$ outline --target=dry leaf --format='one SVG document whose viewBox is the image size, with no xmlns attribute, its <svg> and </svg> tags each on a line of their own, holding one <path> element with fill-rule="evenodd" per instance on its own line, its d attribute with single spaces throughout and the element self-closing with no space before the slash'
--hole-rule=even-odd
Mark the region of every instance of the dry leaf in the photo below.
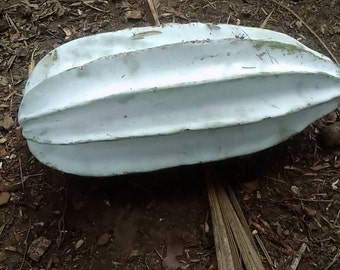
<svg viewBox="0 0 340 270">
<path fill-rule="evenodd" d="M 136 10 L 128 10 L 130 11 L 126 11 L 125 16 L 125 20 L 141 20 L 143 17 L 142 13 L 140 12 L 142 11 Z"/>
<path fill-rule="evenodd" d="M 5 113 L 4 116 L 3 120 L 1 124 L 1 125 L 4 129 L 9 130 L 14 126 L 14 122 L 10 114 L 9 113 Z"/>
<path fill-rule="evenodd" d="M 58 17 L 60 17 L 64 15 L 65 13 L 65 8 L 61 5 L 59 1 L 58 1 L 55 3 L 54 10 L 56 13 Z"/>
<path fill-rule="evenodd" d="M 0 144 L 2 144 L 6 142 L 7 140 L 7 138 L 3 137 L 1 137 L 0 140 Z"/>
<path fill-rule="evenodd" d="M 109 242 L 111 238 L 111 234 L 107 233 L 105 233 L 101 235 L 98 239 L 97 244 L 103 246 L 103 245 L 107 245 Z"/>
<path fill-rule="evenodd" d="M 7 204 L 10 198 L 10 193 L 8 192 L 1 192 L 0 195 L 0 205 L 2 205 Z"/>
<path fill-rule="evenodd" d="M 163 261 L 164 266 L 169 270 L 174 270 L 178 269 L 181 265 L 176 259 L 176 257 L 182 255 L 184 250 L 184 246 L 183 241 L 178 232 L 174 232 L 174 234 L 173 235 L 169 235 L 167 241 L 167 251 L 166 256 Z"/>
<path fill-rule="evenodd" d="M 245 189 L 248 193 L 251 193 L 259 189 L 258 181 L 256 180 L 253 181 L 244 183 L 243 184 L 243 185 Z"/>
<path fill-rule="evenodd" d="M 67 27 L 62 27 L 62 29 L 65 34 L 65 40 L 69 39 L 71 37 L 72 33 L 71 29 Z"/>
<path fill-rule="evenodd" d="M 76 251 L 83 245 L 85 241 L 83 239 L 79 239 L 75 245 L 75 249 Z"/>
</svg>

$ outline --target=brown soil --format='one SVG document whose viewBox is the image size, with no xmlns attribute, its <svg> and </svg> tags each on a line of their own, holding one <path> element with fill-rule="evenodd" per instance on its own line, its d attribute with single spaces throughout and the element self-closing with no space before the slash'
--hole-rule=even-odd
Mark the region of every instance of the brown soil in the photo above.
<svg viewBox="0 0 340 270">
<path fill-rule="evenodd" d="M 30 155 L 17 122 L 17 113 L 32 57 L 37 61 L 53 48 L 77 37 L 130 27 L 149 25 L 147 15 L 140 19 L 128 19 L 124 16 L 129 9 L 144 12 L 142 1 L 113 1 L 95 0 L 91 1 L 63 0 L 32 1 L 1 0 L 0 8 L 0 205 L 0 269 L 217 269 L 210 219 L 201 166 L 189 166 L 144 174 L 115 177 L 108 179 L 90 179 L 66 175 L 43 166 Z M 338 153 L 320 148 L 316 138 L 322 127 L 340 119 L 334 112 L 326 118 L 316 122 L 303 132 L 285 143 L 252 156 L 216 163 L 215 167 L 227 182 L 233 184 L 252 231 L 256 230 L 273 263 L 272 269 L 288 269 L 294 255 L 303 242 L 307 247 L 298 269 L 340 269 L 340 260 L 336 257 L 340 249 L 340 220 L 339 213 L 340 193 Z M 259 27 L 270 13 L 265 28 L 287 33 L 312 48 L 329 55 L 318 39 L 291 12 L 274 2 L 249 0 L 214 1 L 202 0 L 190 1 L 161 0 L 158 9 L 161 22 L 195 22 L 228 23 Z M 340 4 L 338 0 L 328 1 L 313 0 L 307 1 L 286 1 L 281 2 L 298 15 L 320 38 L 335 56 L 340 60 Z M 47 243 L 39 256 L 34 256 L 34 240 Z M 268 261 L 261 251 L 265 265 L 270 270 Z"/>
</svg>

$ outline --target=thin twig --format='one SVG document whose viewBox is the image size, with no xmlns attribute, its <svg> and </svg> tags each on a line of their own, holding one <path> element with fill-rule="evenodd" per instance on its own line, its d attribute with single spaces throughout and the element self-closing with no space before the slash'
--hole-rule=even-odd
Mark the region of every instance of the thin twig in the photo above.
<svg viewBox="0 0 340 270">
<path fill-rule="evenodd" d="M 18 34 L 20 33 L 18 29 L 15 24 L 11 18 L 8 14 L 5 14 L 5 17 L 8 22 L 14 29 Z"/>
<path fill-rule="evenodd" d="M 20 174 L 21 180 L 21 186 L 24 191 L 25 186 L 24 185 L 24 179 L 22 169 L 22 165 L 20 155 L 18 159 L 19 163 Z"/>
<path fill-rule="evenodd" d="M 1 236 L 7 224 L 5 223 L 1 226 L 0 231 L 0 236 Z"/>
<path fill-rule="evenodd" d="M 83 4 L 91 8 L 92 9 L 96 10 L 97 11 L 105 13 L 109 13 L 109 11 L 106 11 L 96 7 L 92 5 L 85 1 L 82 1 Z"/>
<path fill-rule="evenodd" d="M 289 270 L 296 270 L 305 251 L 307 247 L 307 245 L 306 243 L 302 243 L 298 250 L 294 256 L 292 260 L 291 265 L 290 264 Z"/>
<path fill-rule="evenodd" d="M 329 202 L 336 203 L 340 203 L 339 201 L 335 201 L 332 199 L 327 200 L 325 199 L 326 200 L 318 199 L 320 200 L 312 199 L 297 198 L 293 198 L 289 200 L 298 200 L 308 202 L 314 202 L 327 203 L 331 203 Z"/>
<path fill-rule="evenodd" d="M 25 263 L 28 250 L 28 240 L 31 229 L 31 223 L 30 218 L 28 221 L 29 225 L 27 234 L 25 240 L 25 250 L 23 256 L 22 262 L 20 267 L 19 270 L 22 270 L 24 263 Z"/>
<path fill-rule="evenodd" d="M 153 23 L 155 26 L 159 26 L 160 24 L 158 16 L 155 5 L 153 0 L 147 0 L 148 7 L 151 14 L 151 16 L 150 16 L 153 21 Z"/>
<path fill-rule="evenodd" d="M 230 227 L 230 223 L 228 221 L 227 225 L 224 221 L 223 216 L 216 192 L 216 188 L 214 184 L 214 180 L 212 175 L 212 171 L 205 166 L 205 176 L 207 192 L 211 211 L 211 217 L 213 226 L 216 255 L 217 259 L 218 269 L 239 269 L 236 258 L 232 258 L 234 253 L 236 256 L 234 249 L 236 249 L 236 245 L 235 247 L 232 246 L 233 242 L 229 240 L 234 237 L 227 233 L 232 231 L 227 230 L 227 227 Z"/>
<path fill-rule="evenodd" d="M 339 209 L 336 217 L 336 218 L 333 223 L 333 224 L 335 227 L 337 223 L 340 215 L 340 211 Z"/>
<path fill-rule="evenodd" d="M 260 28 L 265 28 L 266 24 L 267 26 L 268 21 L 275 10 L 274 8 L 266 17 L 262 24 L 261 23 Z"/>
<path fill-rule="evenodd" d="M 254 247 L 256 248 L 256 245 L 252 234 L 248 224 L 244 215 L 241 207 L 237 199 L 235 194 L 230 186 L 228 186 L 227 189 L 228 194 L 232 204 L 237 214 L 237 215 L 241 222 L 246 232 Z"/>
<path fill-rule="evenodd" d="M 330 269 L 330 266 L 331 268 L 333 264 L 337 261 L 340 256 L 340 250 L 339 248 L 337 253 L 334 257 L 330 263 L 324 270 L 326 270 Z"/>
<path fill-rule="evenodd" d="M 156 248 L 154 248 L 154 249 L 157 254 L 162 260 L 162 261 L 166 260 L 164 258 Z"/>
<path fill-rule="evenodd" d="M 335 56 L 328 47 L 323 41 L 316 33 L 314 30 L 312 30 L 310 26 L 296 13 L 288 7 L 280 3 L 275 0 L 270 0 L 281 7 L 285 9 L 293 15 L 309 30 L 312 35 L 318 39 L 318 40 L 324 48 L 329 54 L 337 65 L 340 66 L 340 64 L 336 57 Z"/>
<path fill-rule="evenodd" d="M 266 258 L 268 262 L 272 269 L 273 269 L 274 265 L 274 264 L 264 244 L 259 236 L 257 232 L 255 233 L 254 234 L 255 238 L 258 244 Z"/>
</svg>

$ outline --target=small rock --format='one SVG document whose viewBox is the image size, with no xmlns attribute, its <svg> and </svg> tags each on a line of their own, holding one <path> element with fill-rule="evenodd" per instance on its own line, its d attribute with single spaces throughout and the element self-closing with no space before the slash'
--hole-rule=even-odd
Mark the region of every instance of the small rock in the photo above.
<svg viewBox="0 0 340 270">
<path fill-rule="evenodd" d="M 336 122 L 334 123 L 326 126 L 321 132 L 319 138 L 320 143 L 323 147 L 330 148 L 339 148 L 340 146 L 340 122 Z"/>
<path fill-rule="evenodd" d="M 38 262 L 43 255 L 44 255 L 51 243 L 51 240 L 49 240 L 44 237 L 39 237 L 32 242 L 28 250 L 28 254 L 30 258 L 36 262 Z"/>
<path fill-rule="evenodd" d="M 300 188 L 294 185 L 292 187 L 291 185 L 291 190 L 293 193 L 295 195 L 299 197 L 300 193 Z"/>
<path fill-rule="evenodd" d="M 0 262 L 5 262 L 3 261 L 7 260 L 8 256 L 7 257 L 5 251 L 1 251 L 0 254 Z"/>
<path fill-rule="evenodd" d="M 298 29 L 300 29 L 303 25 L 301 21 L 296 21 L 295 23 Z"/>
<path fill-rule="evenodd" d="M 256 193 L 256 198 L 258 199 L 262 199 L 262 198 L 261 194 L 259 190 L 257 190 Z"/>
<path fill-rule="evenodd" d="M 5 113 L 1 125 L 4 129 L 9 130 L 14 126 L 14 122 L 10 114 L 9 113 Z"/>
<path fill-rule="evenodd" d="M 1 192 L 0 195 L 0 205 L 2 205 L 7 204 L 10 198 L 10 193 L 8 192 Z"/>
<path fill-rule="evenodd" d="M 340 27 L 338 26 L 334 26 L 332 29 L 334 34 L 339 34 L 340 32 Z"/>
<path fill-rule="evenodd" d="M 125 15 L 125 19 L 126 21 L 131 20 L 141 20 L 143 17 L 142 12 L 138 10 L 128 10 L 130 11 L 126 11 Z"/>
<path fill-rule="evenodd" d="M 105 233 L 101 235 L 98 239 L 97 244 L 101 246 L 106 245 L 108 244 L 111 238 L 111 234 L 107 233 Z"/>
<path fill-rule="evenodd" d="M 288 229 L 284 229 L 286 230 L 283 230 L 282 234 L 286 236 L 289 236 L 290 235 L 290 231 Z"/>
</svg>

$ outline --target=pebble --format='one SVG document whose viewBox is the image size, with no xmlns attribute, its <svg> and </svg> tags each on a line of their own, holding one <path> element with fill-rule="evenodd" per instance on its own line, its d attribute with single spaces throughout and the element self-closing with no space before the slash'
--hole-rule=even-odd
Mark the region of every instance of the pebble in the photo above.
<svg viewBox="0 0 340 270">
<path fill-rule="evenodd" d="M 283 230 L 282 234 L 283 232 L 283 235 L 288 236 L 290 235 L 290 231 L 288 229 L 284 229 L 286 230 Z"/>
<path fill-rule="evenodd" d="M 0 205 L 2 205 L 7 204 L 10 198 L 10 193 L 8 192 L 1 192 L 0 195 Z"/>
<path fill-rule="evenodd" d="M 328 125 L 322 129 L 320 134 L 319 139 L 321 146 L 328 148 L 340 148 L 340 122 L 335 122 L 335 123 Z"/>
<path fill-rule="evenodd" d="M 28 250 L 28 254 L 30 258 L 36 262 L 39 262 L 40 258 L 44 255 L 51 243 L 51 241 L 44 237 L 39 237 L 32 242 Z"/>
<path fill-rule="evenodd" d="M 97 244 L 101 246 L 107 245 L 109 242 L 111 238 L 111 234 L 107 233 L 105 233 L 101 235 L 98 239 Z"/>
</svg>

